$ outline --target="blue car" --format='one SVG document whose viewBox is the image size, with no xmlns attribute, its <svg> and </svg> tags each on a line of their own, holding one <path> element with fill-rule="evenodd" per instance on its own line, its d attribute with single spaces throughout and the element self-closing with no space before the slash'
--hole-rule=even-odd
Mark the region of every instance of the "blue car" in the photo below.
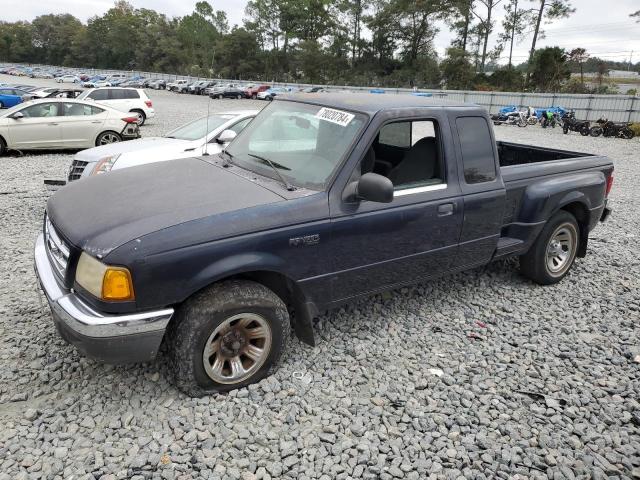
<svg viewBox="0 0 640 480">
<path fill-rule="evenodd" d="M 9 108 L 23 102 L 23 96 L 27 93 L 17 89 L 9 87 L 0 88 L 0 108 Z"/>
</svg>

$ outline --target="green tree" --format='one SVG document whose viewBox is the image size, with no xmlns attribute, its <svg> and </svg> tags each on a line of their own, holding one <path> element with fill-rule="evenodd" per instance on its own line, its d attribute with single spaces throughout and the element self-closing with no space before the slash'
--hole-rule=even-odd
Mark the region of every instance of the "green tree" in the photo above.
<svg viewBox="0 0 640 480">
<path fill-rule="evenodd" d="M 529 56 L 528 63 L 532 64 L 533 58 L 536 48 L 538 37 L 544 33 L 540 29 L 543 19 L 548 23 L 553 22 L 551 21 L 569 16 L 576 11 L 571 5 L 571 0 L 530 0 L 537 4 L 537 8 L 532 10 L 533 17 L 535 24 L 530 51 Z"/>
<path fill-rule="evenodd" d="M 44 63 L 55 65 L 60 65 L 64 64 L 69 50 L 69 46 L 79 31 L 85 28 L 79 20 L 70 14 L 57 15 L 51 14 L 36 17 L 32 23 L 32 41 L 38 52 L 39 59 Z"/>
<path fill-rule="evenodd" d="M 567 64 L 567 55 L 563 48 L 555 47 L 548 47 L 536 51 L 531 64 L 530 63 L 531 82 L 536 90 L 546 92 L 555 92 L 559 91 L 562 83 L 570 77 L 570 70 Z"/>
<path fill-rule="evenodd" d="M 452 47 L 447 49 L 446 53 L 446 57 L 440 64 L 440 68 L 446 89 L 465 90 L 471 88 L 473 80 L 475 76 L 475 70 L 469 58 L 469 54 L 461 49 Z"/>
<path fill-rule="evenodd" d="M 589 54 L 587 53 L 586 49 L 582 48 L 574 48 L 569 52 L 568 57 L 569 62 L 579 65 L 580 75 L 580 83 L 584 86 L 584 65 L 585 61 L 589 58 Z"/>
<path fill-rule="evenodd" d="M 503 32 L 499 35 L 498 40 L 499 44 L 504 45 L 508 43 L 509 47 L 508 66 L 512 67 L 513 48 L 516 41 L 522 38 L 530 19 L 530 11 L 522 8 L 522 0 L 508 0 L 508 3 L 504 6 L 505 10 L 505 16 L 502 22 Z"/>
<path fill-rule="evenodd" d="M 488 52 L 488 44 L 490 35 L 493 31 L 494 25 L 494 21 L 493 12 L 495 7 L 503 1 L 501 0 L 478 0 L 486 9 L 486 13 L 483 17 L 474 10 L 473 13 L 478 19 L 480 23 L 479 27 L 482 37 L 482 51 L 480 63 L 480 70 L 484 73 Z"/>
</svg>

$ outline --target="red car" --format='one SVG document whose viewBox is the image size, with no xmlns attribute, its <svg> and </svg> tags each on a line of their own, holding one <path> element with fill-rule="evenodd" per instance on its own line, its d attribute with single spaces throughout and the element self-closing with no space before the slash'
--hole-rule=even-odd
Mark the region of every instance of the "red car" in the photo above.
<svg viewBox="0 0 640 480">
<path fill-rule="evenodd" d="M 245 91 L 245 94 L 246 98 L 255 99 L 257 98 L 257 94 L 261 92 L 265 91 L 272 87 L 269 86 L 271 85 L 258 85 L 247 88 Z"/>
</svg>

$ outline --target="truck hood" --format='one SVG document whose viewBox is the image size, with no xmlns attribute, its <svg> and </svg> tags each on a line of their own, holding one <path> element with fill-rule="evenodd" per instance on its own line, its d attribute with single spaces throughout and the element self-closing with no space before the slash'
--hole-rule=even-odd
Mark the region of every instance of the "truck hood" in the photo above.
<svg viewBox="0 0 640 480">
<path fill-rule="evenodd" d="M 189 158 L 180 160 L 157 163 L 116 171 L 77 182 L 73 182 L 56 192 L 47 202 L 47 213 L 58 232 L 72 244 L 94 256 L 104 257 L 120 245 L 156 231 L 189 221 L 285 200 L 283 197 L 252 181 L 199 158 Z"/>
<path fill-rule="evenodd" d="M 105 157 L 120 154 L 134 153 L 143 151 L 150 154 L 168 152 L 163 154 L 163 158 L 172 153 L 181 152 L 187 149 L 196 147 L 198 142 L 164 137 L 147 137 L 134 140 L 110 144 L 87 149 L 79 152 L 75 155 L 74 159 L 94 163 Z M 199 155 L 199 152 L 194 153 Z"/>
</svg>

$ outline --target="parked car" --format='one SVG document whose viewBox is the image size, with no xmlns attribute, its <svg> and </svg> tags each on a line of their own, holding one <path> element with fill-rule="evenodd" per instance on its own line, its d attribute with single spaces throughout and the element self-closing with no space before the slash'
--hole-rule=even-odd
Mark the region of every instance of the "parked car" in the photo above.
<svg viewBox="0 0 640 480">
<path fill-rule="evenodd" d="M 158 90 L 162 89 L 166 89 L 167 85 L 167 84 L 166 80 L 162 79 L 156 79 L 151 81 L 150 81 L 145 85 L 146 87 Z"/>
<path fill-rule="evenodd" d="M 306 343 L 314 344 L 313 316 L 363 296 L 482 265 L 511 256 L 519 257 L 522 274 L 539 284 L 552 285 L 566 276 L 577 257 L 586 256 L 589 232 L 610 214 L 607 202 L 613 179 L 613 164 L 607 157 L 495 141 L 489 114 L 480 106 L 404 95 L 328 94 L 315 97 L 292 96 L 274 101 L 219 155 L 177 160 L 118 171 L 71 184 L 57 191 L 48 201 L 43 229 L 35 244 L 35 267 L 60 335 L 88 355 L 110 363 L 149 361 L 164 343 L 178 388 L 193 396 L 234 389 L 259 381 L 270 373 L 286 347 L 291 328 Z"/>
<path fill-rule="evenodd" d="M 152 102 L 143 89 L 126 88 L 116 87 L 105 87 L 83 92 L 78 98 L 81 99 L 89 99 L 101 104 L 123 111 L 135 113 L 138 118 L 138 125 L 143 126 L 146 120 L 155 116 L 155 112 Z"/>
<path fill-rule="evenodd" d="M 71 99 L 48 99 L 28 102 L 12 108 L 0 115 L 0 154 L 8 149 L 19 150 L 46 150 L 86 148 L 140 137 L 135 115 L 126 116 L 120 111 L 88 102 Z"/>
<path fill-rule="evenodd" d="M 316 86 L 314 87 L 309 87 L 302 89 L 302 92 L 305 93 L 318 93 L 323 92 L 326 90 L 322 87 Z"/>
<path fill-rule="evenodd" d="M 255 85 L 245 89 L 245 94 L 246 98 L 256 99 L 258 94 L 258 93 L 263 92 L 271 88 L 270 85 L 259 85 L 255 86 Z"/>
<path fill-rule="evenodd" d="M 183 86 L 189 85 L 189 81 L 185 80 L 176 80 L 175 82 L 167 83 L 166 85 L 166 89 L 170 91 L 177 91 Z"/>
<path fill-rule="evenodd" d="M 22 101 L 32 100 L 33 98 L 37 98 L 34 93 L 28 91 L 18 87 L 12 86 L 0 87 L 0 95 L 16 96 L 20 97 Z"/>
<path fill-rule="evenodd" d="M 200 95 L 204 93 L 205 89 L 213 87 L 217 84 L 213 81 L 199 81 L 201 82 L 196 82 L 196 83 L 189 86 L 189 93 Z"/>
<path fill-rule="evenodd" d="M 83 87 L 88 88 L 96 88 L 96 84 L 102 82 L 106 81 L 106 76 L 102 75 L 98 75 L 91 78 L 87 81 L 82 84 Z"/>
<path fill-rule="evenodd" d="M 77 98 L 86 90 L 78 89 L 64 88 L 60 88 L 50 92 L 45 98 L 68 98 L 72 99 Z"/>
<path fill-rule="evenodd" d="M 74 75 L 62 75 L 54 80 L 58 83 L 80 83 L 80 79 L 78 76 Z"/>
<path fill-rule="evenodd" d="M 210 91 L 209 96 L 211 98 L 216 98 L 220 99 L 225 98 L 234 98 L 241 99 L 245 97 L 244 91 L 240 85 L 231 83 L 225 85 L 217 86 L 213 87 Z"/>
<path fill-rule="evenodd" d="M 263 91 L 258 92 L 256 98 L 262 100 L 266 100 L 271 101 L 277 96 L 283 94 L 290 93 L 294 90 L 290 87 L 274 87 Z"/>
<path fill-rule="evenodd" d="M 23 102 L 22 95 L 16 94 L 16 90 L 12 88 L 0 87 L 0 109 L 3 109 L 12 107 Z"/>
<path fill-rule="evenodd" d="M 207 117 L 200 118 L 174 130 L 161 137 L 147 137 L 124 144 L 117 144 L 97 147 L 81 151 L 76 154 L 69 170 L 68 182 L 115 170 L 157 162 L 203 155 L 213 155 L 219 153 L 238 133 L 244 129 L 258 112 L 257 110 L 247 110 L 215 113 Z"/>
</svg>

